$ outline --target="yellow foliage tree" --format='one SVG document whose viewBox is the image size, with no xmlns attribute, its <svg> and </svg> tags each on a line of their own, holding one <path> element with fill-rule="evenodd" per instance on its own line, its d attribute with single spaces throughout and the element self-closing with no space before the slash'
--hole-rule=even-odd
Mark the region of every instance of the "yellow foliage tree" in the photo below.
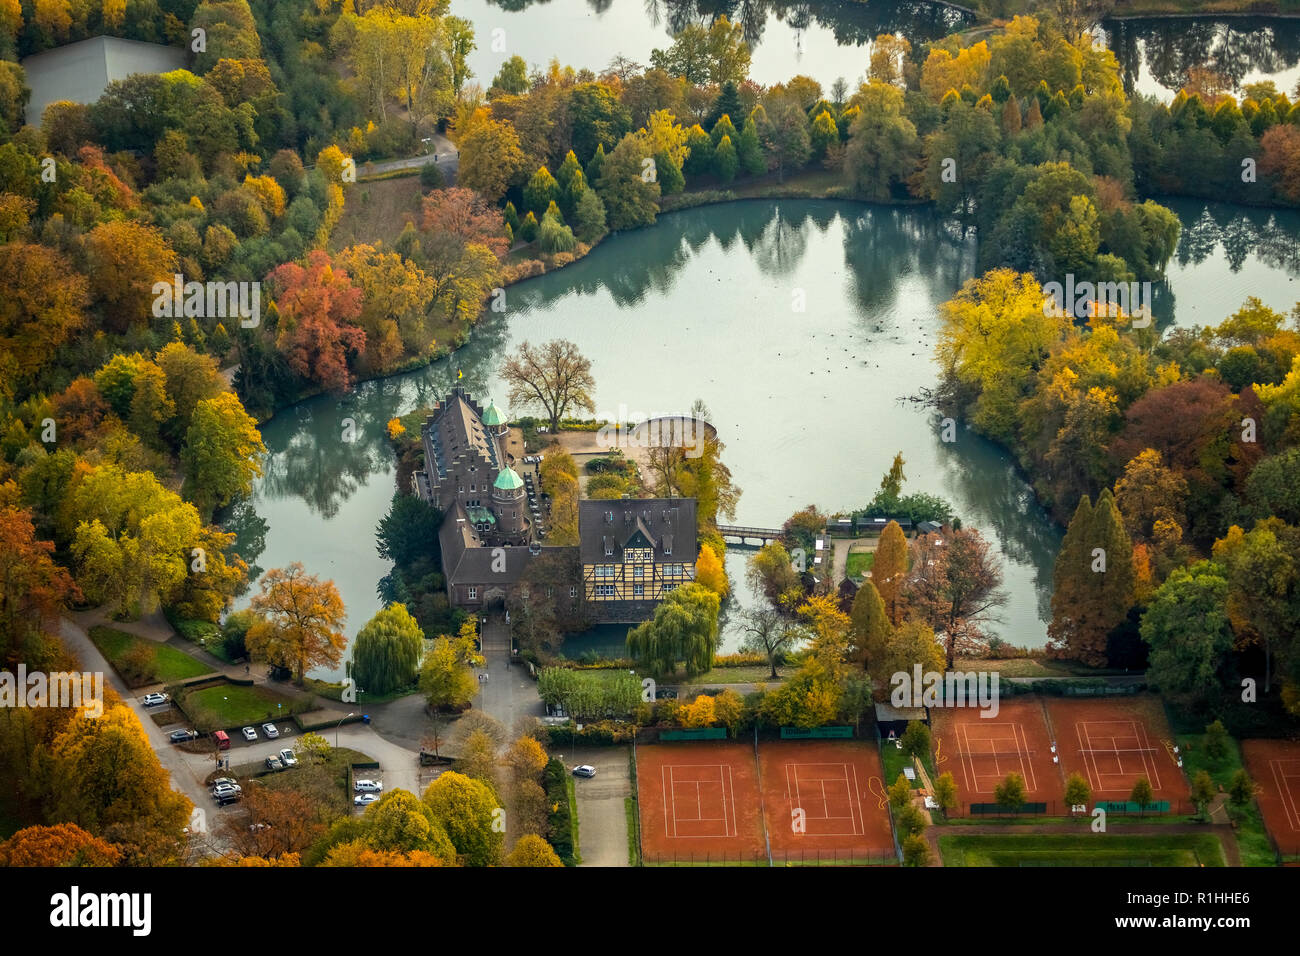
<svg viewBox="0 0 1300 956">
<path fill-rule="evenodd" d="M 682 726 L 690 728 L 700 728 L 712 726 L 716 719 L 714 698 L 708 695 L 702 694 L 693 701 L 681 708 L 679 715 Z"/>
<path fill-rule="evenodd" d="M 723 563 L 708 544 L 701 544 L 697 558 L 695 580 L 715 593 L 721 598 L 727 598 L 729 591 L 729 583 Z"/>
</svg>

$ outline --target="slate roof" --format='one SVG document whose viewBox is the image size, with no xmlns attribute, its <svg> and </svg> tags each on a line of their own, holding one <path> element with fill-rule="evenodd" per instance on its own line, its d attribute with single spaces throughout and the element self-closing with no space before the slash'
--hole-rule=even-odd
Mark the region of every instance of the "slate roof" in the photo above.
<svg viewBox="0 0 1300 956">
<path fill-rule="evenodd" d="M 697 553 L 696 500 L 692 498 L 654 499 L 580 500 L 578 520 L 580 559 L 583 564 L 621 562 L 624 548 L 653 547 L 655 562 L 680 563 L 694 563 Z M 665 547 L 671 549 L 671 554 L 664 554 Z"/>
</svg>

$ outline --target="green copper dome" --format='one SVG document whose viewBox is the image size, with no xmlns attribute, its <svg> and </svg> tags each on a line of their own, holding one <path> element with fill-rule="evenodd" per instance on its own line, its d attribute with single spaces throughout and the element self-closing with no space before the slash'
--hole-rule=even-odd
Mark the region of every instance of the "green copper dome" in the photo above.
<svg viewBox="0 0 1300 956">
<path fill-rule="evenodd" d="M 498 427 L 505 424 L 505 418 L 501 411 L 496 407 L 494 403 L 490 403 L 488 407 L 484 412 L 482 418 L 484 425 L 491 427 Z"/>
<path fill-rule="evenodd" d="M 522 488 L 524 483 L 520 476 L 508 467 L 500 472 L 494 483 L 494 488 L 499 490 L 508 491 L 513 491 Z"/>
</svg>

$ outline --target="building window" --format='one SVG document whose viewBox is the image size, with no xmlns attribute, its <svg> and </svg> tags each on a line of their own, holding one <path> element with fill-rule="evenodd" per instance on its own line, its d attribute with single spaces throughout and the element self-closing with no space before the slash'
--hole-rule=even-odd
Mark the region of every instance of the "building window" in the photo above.
<svg viewBox="0 0 1300 956">
<path fill-rule="evenodd" d="M 645 594 L 645 588 L 643 584 L 634 584 L 633 589 L 633 598 L 644 598 Z"/>
<path fill-rule="evenodd" d="M 594 590 L 596 597 L 613 597 L 615 593 L 615 589 L 614 585 L 606 584 L 596 585 Z"/>
<path fill-rule="evenodd" d="M 664 584 L 662 588 L 662 593 L 666 594 L 676 588 L 677 584 Z"/>
<path fill-rule="evenodd" d="M 569 596 L 571 599 L 576 598 L 577 594 L 577 590 L 576 586 L 570 586 L 569 592 Z"/>
<path fill-rule="evenodd" d="M 476 485 L 471 483 L 470 488 L 470 492 L 472 493 L 476 492 Z"/>
<path fill-rule="evenodd" d="M 663 554 L 666 556 L 671 555 L 672 553 L 671 543 L 665 542 L 663 549 Z"/>
<path fill-rule="evenodd" d="M 477 587 L 469 587 L 467 590 L 467 598 L 470 600 L 475 600 L 477 597 Z"/>
<path fill-rule="evenodd" d="M 637 565 L 633 567 L 633 575 L 634 579 L 641 579 L 644 577 L 645 567 L 641 565 Z"/>
<path fill-rule="evenodd" d="M 606 542 L 604 550 L 604 554 L 607 556 L 611 556 L 613 553 L 612 545 L 610 543 Z"/>
</svg>

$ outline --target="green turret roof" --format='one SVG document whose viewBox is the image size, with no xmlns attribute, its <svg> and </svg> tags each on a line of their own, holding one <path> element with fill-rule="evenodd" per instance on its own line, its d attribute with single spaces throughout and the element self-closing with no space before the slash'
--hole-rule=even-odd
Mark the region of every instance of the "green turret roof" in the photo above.
<svg viewBox="0 0 1300 956">
<path fill-rule="evenodd" d="M 505 418 L 503 414 L 494 404 L 490 402 L 489 406 L 484 412 L 482 418 L 484 425 L 491 427 L 498 427 L 505 424 Z"/>
<path fill-rule="evenodd" d="M 510 491 L 516 490 L 522 487 L 524 483 L 520 476 L 508 467 L 501 470 L 494 483 L 494 488 L 499 490 Z"/>
</svg>

